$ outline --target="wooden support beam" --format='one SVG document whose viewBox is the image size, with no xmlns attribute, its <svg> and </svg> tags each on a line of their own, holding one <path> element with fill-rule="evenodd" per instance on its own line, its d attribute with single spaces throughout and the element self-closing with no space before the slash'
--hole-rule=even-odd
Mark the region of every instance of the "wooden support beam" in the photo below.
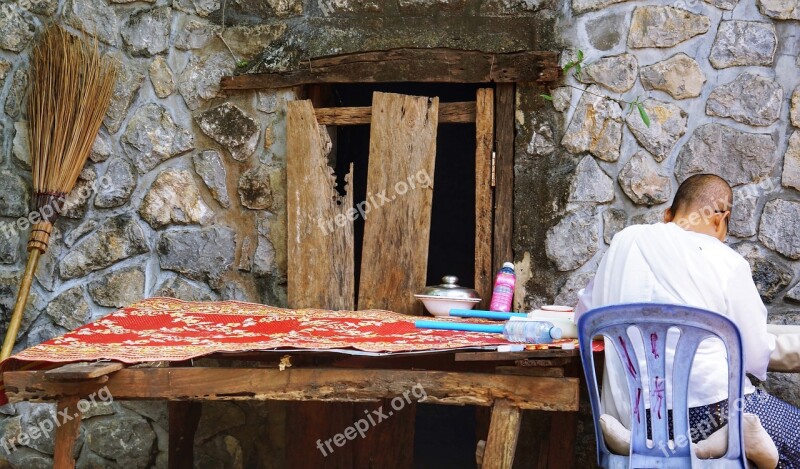
<svg viewBox="0 0 800 469">
<path fill-rule="evenodd" d="M 64 397 L 58 400 L 56 419 L 58 419 L 58 423 L 55 436 L 53 463 L 54 469 L 73 469 L 75 466 L 75 460 L 73 456 L 75 443 L 79 434 L 81 419 L 81 413 L 78 408 L 79 397 L 74 395 Z"/>
<path fill-rule="evenodd" d="M 496 138 L 495 149 L 496 153 L 495 162 L 495 182 L 494 241 L 494 253 L 493 260 L 495 273 L 501 267 L 504 262 L 513 262 L 512 241 L 513 219 L 514 149 L 515 113 L 515 89 L 513 83 L 497 84 L 495 92 L 495 104 L 496 118 L 495 132 Z"/>
<path fill-rule="evenodd" d="M 371 123 L 372 115 L 372 107 L 331 107 L 329 108 L 315 108 L 315 113 L 318 124 L 323 125 L 343 126 L 350 125 L 367 125 Z M 474 123 L 476 120 L 476 102 L 453 102 L 451 103 L 440 103 L 438 113 L 439 119 L 438 124 Z"/>
<path fill-rule="evenodd" d="M 490 406 L 498 399 L 503 399 L 522 409 L 578 411 L 579 378 L 557 378 L 409 370 L 290 369 L 283 371 L 259 368 L 127 368 L 110 375 L 106 385 L 109 393 L 117 400 L 135 399 L 168 400 L 283 400 L 306 401 L 363 402 L 396 397 L 406 391 L 417 389 L 418 394 L 425 393 L 424 403 L 452 405 L 469 405 Z M 76 391 L 66 384 L 46 379 L 43 371 L 15 371 L 4 373 L 6 392 L 10 402 L 44 402 L 57 400 Z"/>
<path fill-rule="evenodd" d="M 557 52 L 545 51 L 525 51 L 505 53 L 489 53 L 478 51 L 466 51 L 443 48 L 401 48 L 382 51 L 361 52 L 315 58 L 302 62 L 296 70 L 277 73 L 247 74 L 222 77 L 220 86 L 224 90 L 246 90 L 290 87 L 305 84 L 340 83 L 423 82 L 459 83 L 491 83 L 533 82 L 550 83 L 557 81 L 560 76 Z"/>
<path fill-rule="evenodd" d="M 521 422 L 521 409 L 510 402 L 505 400 L 499 400 L 493 407 L 490 426 L 483 459 L 482 469 L 512 469 Z"/>
<path fill-rule="evenodd" d="M 169 401 L 168 406 L 169 444 L 168 457 L 168 469 L 194 469 L 193 451 L 194 447 L 194 438 L 201 415 L 201 403 L 189 401 Z"/>
</svg>

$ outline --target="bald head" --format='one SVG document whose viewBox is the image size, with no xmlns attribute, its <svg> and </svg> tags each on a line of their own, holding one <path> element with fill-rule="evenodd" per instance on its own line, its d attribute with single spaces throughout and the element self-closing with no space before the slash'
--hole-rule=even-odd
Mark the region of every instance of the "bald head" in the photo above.
<svg viewBox="0 0 800 469">
<path fill-rule="evenodd" d="M 698 174 L 690 177 L 683 182 L 678 189 L 672 203 L 671 210 L 674 215 L 683 214 L 689 214 L 693 212 L 718 211 L 729 211 L 732 206 L 732 190 L 729 184 L 721 177 L 711 174 Z"/>
</svg>

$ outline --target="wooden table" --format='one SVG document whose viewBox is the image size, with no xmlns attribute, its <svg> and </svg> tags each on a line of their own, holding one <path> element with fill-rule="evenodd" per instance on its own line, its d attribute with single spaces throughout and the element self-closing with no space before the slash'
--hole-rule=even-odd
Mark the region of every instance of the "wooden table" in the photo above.
<svg viewBox="0 0 800 469">
<path fill-rule="evenodd" d="M 57 410 L 76 417 L 57 428 L 55 445 L 54 468 L 74 468 L 72 452 L 80 427 L 79 401 L 106 386 L 114 400 L 169 400 L 169 468 L 193 468 L 192 445 L 200 414 L 199 403 L 206 400 L 252 400 L 366 402 L 395 398 L 417 386 L 422 386 L 427 396 L 425 403 L 491 407 L 491 416 L 482 469 L 510 469 L 513 463 L 523 409 L 564 412 L 551 421 L 551 433 L 557 435 L 540 454 L 539 467 L 571 468 L 580 385 L 580 361 L 577 350 L 543 350 L 519 352 L 459 351 L 369 356 L 327 352 L 277 351 L 230 354 L 210 356 L 218 366 L 202 366 L 202 361 L 173 363 L 168 367 L 124 367 L 121 363 L 107 362 L 71 364 L 46 371 L 10 371 L 3 374 L 9 402 L 57 402 Z M 281 370 L 278 365 L 281 361 L 292 366 Z"/>
</svg>

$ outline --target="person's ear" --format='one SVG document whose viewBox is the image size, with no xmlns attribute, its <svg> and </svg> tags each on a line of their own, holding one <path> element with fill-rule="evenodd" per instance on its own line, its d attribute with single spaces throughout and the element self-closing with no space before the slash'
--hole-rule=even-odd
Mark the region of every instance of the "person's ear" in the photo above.
<svg viewBox="0 0 800 469">
<path fill-rule="evenodd" d="M 728 230 L 728 220 L 730 216 L 730 211 L 725 211 L 723 212 L 715 212 L 713 218 L 715 237 L 721 241 L 724 241 L 726 239 Z"/>
<path fill-rule="evenodd" d="M 672 221 L 674 219 L 674 215 L 671 209 L 672 208 L 667 208 L 664 213 L 664 223 L 668 223 Z"/>
</svg>

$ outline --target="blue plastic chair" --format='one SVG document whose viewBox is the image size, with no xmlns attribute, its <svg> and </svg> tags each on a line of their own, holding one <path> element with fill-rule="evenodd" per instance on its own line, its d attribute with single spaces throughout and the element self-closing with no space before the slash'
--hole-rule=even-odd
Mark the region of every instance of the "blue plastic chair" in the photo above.
<svg viewBox="0 0 800 469">
<path fill-rule="evenodd" d="M 726 317 L 709 311 L 685 306 L 647 303 L 606 306 L 591 310 L 580 317 L 577 325 L 580 344 L 580 352 L 592 407 L 598 452 L 598 465 L 604 468 L 748 468 L 743 449 L 741 406 L 734 405 L 735 400 L 743 398 L 743 356 L 740 333 L 736 325 Z M 638 360 L 628 332 L 631 327 L 639 329 L 643 340 L 646 359 L 653 442 L 668 442 L 669 426 L 664 381 L 667 332 L 673 327 L 681 331 L 674 356 L 673 385 L 673 421 L 674 437 L 690 437 L 687 401 L 689 372 L 698 346 L 704 339 L 716 337 L 722 340 L 727 349 L 729 377 L 728 395 L 729 403 L 728 442 L 727 453 L 720 459 L 700 460 L 693 456 L 690 443 L 669 449 L 667 457 L 657 443 L 649 448 L 647 444 L 647 423 L 642 383 Z M 631 451 L 629 455 L 613 455 L 606 446 L 599 421 L 601 409 L 591 343 L 595 336 L 605 336 L 612 342 L 617 353 L 627 369 L 628 386 L 632 405 Z"/>
</svg>

